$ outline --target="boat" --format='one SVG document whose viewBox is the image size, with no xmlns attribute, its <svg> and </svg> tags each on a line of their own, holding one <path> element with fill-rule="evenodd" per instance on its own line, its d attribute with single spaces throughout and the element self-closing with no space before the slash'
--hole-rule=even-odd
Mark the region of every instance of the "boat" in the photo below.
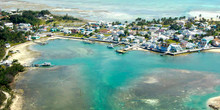
<svg viewBox="0 0 220 110">
<path fill-rule="evenodd" d="M 107 46 L 107 48 L 112 49 L 115 47 L 113 46 L 115 45 L 111 44 Z"/>
<path fill-rule="evenodd" d="M 51 66 L 51 63 L 49 62 L 44 62 L 44 63 L 40 65 L 44 67 Z"/>
<path fill-rule="evenodd" d="M 125 54 L 127 51 L 123 49 L 119 50 L 116 50 L 117 53 Z"/>
</svg>

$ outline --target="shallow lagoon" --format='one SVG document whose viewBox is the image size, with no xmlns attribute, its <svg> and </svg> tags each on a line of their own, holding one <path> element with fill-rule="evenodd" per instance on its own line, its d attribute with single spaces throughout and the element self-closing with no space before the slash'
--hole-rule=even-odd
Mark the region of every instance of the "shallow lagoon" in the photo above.
<svg viewBox="0 0 220 110">
<path fill-rule="evenodd" d="M 24 109 L 27 110 L 31 109 L 36 110 L 61 109 L 70 110 L 74 109 L 81 110 L 89 109 L 102 110 L 133 110 L 131 109 L 142 110 L 150 109 L 152 110 L 163 109 L 176 110 L 174 109 L 183 110 L 189 109 L 197 110 L 206 109 L 206 100 L 211 97 L 220 95 L 220 89 L 217 88 L 220 83 L 219 72 L 220 74 L 218 58 L 220 58 L 220 54 L 216 53 L 195 53 L 184 56 L 173 57 L 171 56 L 161 56 L 155 53 L 139 51 L 132 51 L 123 55 L 117 54 L 113 49 L 108 49 L 106 44 L 85 44 L 81 41 L 65 40 L 54 40 L 49 42 L 49 44 L 44 46 L 37 45 L 32 47 L 32 48 L 41 52 L 42 54 L 34 63 L 50 62 L 57 66 L 50 68 L 43 68 L 29 71 L 25 74 L 23 79 L 16 84 L 16 89 L 24 89 L 24 98 L 25 100 Z"/>
<path fill-rule="evenodd" d="M 60 11 L 55 11 L 56 14 L 64 14 L 69 13 L 67 14 L 71 15 L 84 18 L 91 20 L 98 20 L 111 21 L 109 22 L 116 21 L 132 21 L 139 17 L 144 18 L 150 19 L 157 18 L 166 17 L 187 16 L 191 15 L 191 12 L 198 11 L 206 11 L 215 12 L 219 14 L 220 14 L 220 1 L 218 0 L 82 0 L 48 0 L 19 0 L 22 1 L 27 1 L 33 3 L 45 4 L 54 7 Z M 213 16 L 211 16 L 215 18 L 217 14 Z M 206 16 L 205 13 L 204 16 Z M 195 16 L 194 14 L 193 17 Z"/>
</svg>

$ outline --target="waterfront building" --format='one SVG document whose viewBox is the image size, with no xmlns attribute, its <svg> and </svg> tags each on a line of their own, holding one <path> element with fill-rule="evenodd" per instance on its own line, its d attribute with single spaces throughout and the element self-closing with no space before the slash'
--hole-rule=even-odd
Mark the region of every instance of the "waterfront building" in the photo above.
<svg viewBox="0 0 220 110">
<path fill-rule="evenodd" d="M 4 23 L 5 26 L 11 28 L 13 28 L 13 23 Z"/>
<path fill-rule="evenodd" d="M 202 39 L 201 40 L 199 43 L 199 46 L 202 48 L 208 48 L 210 41 L 214 40 L 214 37 L 212 36 L 208 36 L 210 37 L 205 37 Z"/>
<path fill-rule="evenodd" d="M 170 44 L 168 48 L 167 49 L 168 52 L 173 52 L 171 53 L 183 51 L 182 47 L 180 45 L 174 44 Z"/>
</svg>

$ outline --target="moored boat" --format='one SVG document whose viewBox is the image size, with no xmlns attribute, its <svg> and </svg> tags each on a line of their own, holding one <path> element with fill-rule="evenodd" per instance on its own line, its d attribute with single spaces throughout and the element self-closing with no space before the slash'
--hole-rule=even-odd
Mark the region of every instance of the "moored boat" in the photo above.
<svg viewBox="0 0 220 110">
<path fill-rule="evenodd" d="M 49 62 L 44 62 L 44 63 L 40 65 L 44 67 L 51 66 L 51 63 Z"/>
<path fill-rule="evenodd" d="M 107 48 L 112 49 L 115 47 L 113 46 L 115 45 L 111 44 L 107 46 Z"/>
</svg>

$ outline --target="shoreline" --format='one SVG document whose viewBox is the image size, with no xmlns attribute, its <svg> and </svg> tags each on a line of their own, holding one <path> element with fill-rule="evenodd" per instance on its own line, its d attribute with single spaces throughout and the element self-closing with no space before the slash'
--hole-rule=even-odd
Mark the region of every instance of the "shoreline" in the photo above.
<svg viewBox="0 0 220 110">
<path fill-rule="evenodd" d="M 204 51 L 206 52 L 217 53 L 220 53 L 220 48 L 216 49 L 212 49 Z"/>
</svg>

